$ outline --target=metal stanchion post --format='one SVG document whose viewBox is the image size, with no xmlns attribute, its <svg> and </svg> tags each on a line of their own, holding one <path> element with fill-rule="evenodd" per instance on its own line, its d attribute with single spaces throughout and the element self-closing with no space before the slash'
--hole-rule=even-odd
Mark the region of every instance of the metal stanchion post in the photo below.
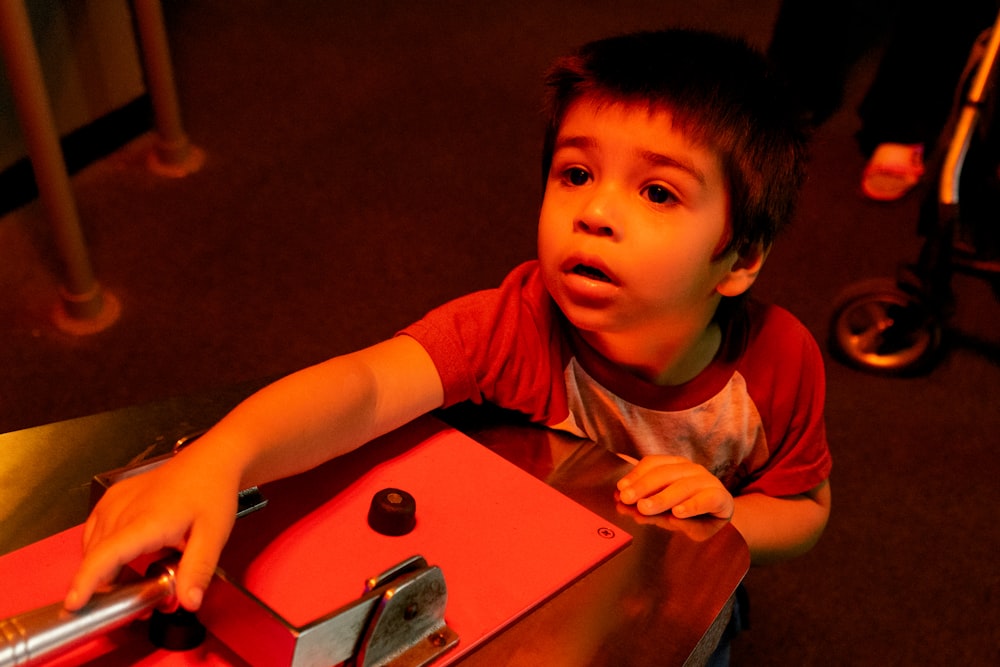
<svg viewBox="0 0 1000 667">
<path fill-rule="evenodd" d="M 154 172 L 167 176 L 182 177 L 199 170 L 204 163 L 204 153 L 190 142 L 183 128 L 161 5 L 159 0 L 133 0 L 134 13 L 138 29 L 148 90 L 154 111 L 157 140 L 154 149 L 150 154 L 149 165 Z"/>
<path fill-rule="evenodd" d="M 95 278 L 81 228 L 78 214 L 42 75 L 41 67 L 25 6 L 21 0 L 2 0 L 0 4 L 0 45 L 13 91 L 17 110 L 42 203 L 49 218 L 57 248 L 63 262 L 64 274 L 60 290 L 62 299 L 55 313 L 56 325 L 73 334 L 91 333 L 104 329 L 117 320 L 120 310 L 117 300 L 110 294 L 103 291 Z"/>
</svg>

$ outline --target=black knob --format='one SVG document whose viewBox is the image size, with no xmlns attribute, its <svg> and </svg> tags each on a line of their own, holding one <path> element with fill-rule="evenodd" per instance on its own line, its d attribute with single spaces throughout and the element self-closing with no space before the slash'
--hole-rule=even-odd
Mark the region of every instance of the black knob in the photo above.
<svg viewBox="0 0 1000 667">
<path fill-rule="evenodd" d="M 399 536 L 404 535 L 412 531 L 416 523 L 416 504 L 412 495 L 405 491 L 394 488 L 387 488 L 379 491 L 373 496 L 368 515 L 368 523 L 375 531 L 388 536 Z"/>
<path fill-rule="evenodd" d="M 178 608 L 175 612 L 165 613 L 158 610 L 154 611 L 150 620 L 149 631 L 149 638 L 153 645 L 172 651 L 183 651 L 195 648 L 204 641 L 206 634 L 206 629 L 198 620 L 194 614 L 182 608 Z"/>
</svg>

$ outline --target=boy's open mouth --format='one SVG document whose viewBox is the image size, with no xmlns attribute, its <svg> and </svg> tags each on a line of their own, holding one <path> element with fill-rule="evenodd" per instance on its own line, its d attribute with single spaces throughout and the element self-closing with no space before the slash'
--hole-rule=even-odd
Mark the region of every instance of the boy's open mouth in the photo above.
<svg viewBox="0 0 1000 667">
<path fill-rule="evenodd" d="M 609 283 L 613 281 L 602 271 L 596 268 L 582 264 L 578 264 L 573 267 L 572 272 L 579 275 L 595 280 Z"/>
</svg>

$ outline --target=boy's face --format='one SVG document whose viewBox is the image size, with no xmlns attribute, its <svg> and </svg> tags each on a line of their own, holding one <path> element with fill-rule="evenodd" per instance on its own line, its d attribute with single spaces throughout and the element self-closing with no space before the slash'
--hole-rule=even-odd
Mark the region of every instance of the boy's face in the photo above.
<svg viewBox="0 0 1000 667">
<path fill-rule="evenodd" d="M 728 238 L 729 199 L 720 161 L 713 151 L 689 141 L 672 123 L 670 113 L 621 104 L 599 106 L 585 97 L 569 107 L 558 133 L 540 216 L 538 239 L 540 261 L 547 288 L 570 321 L 580 330 L 598 333 L 627 333 L 682 327 L 692 331 L 708 326 L 721 294 L 731 295 L 725 283 L 736 258 L 734 254 L 717 257 Z"/>
</svg>

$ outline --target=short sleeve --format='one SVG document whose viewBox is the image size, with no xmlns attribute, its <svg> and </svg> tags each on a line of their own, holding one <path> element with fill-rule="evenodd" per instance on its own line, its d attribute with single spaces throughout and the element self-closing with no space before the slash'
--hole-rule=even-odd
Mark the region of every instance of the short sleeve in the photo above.
<svg viewBox="0 0 1000 667">
<path fill-rule="evenodd" d="M 744 370 L 750 394 L 762 415 L 766 438 L 766 452 L 756 452 L 746 463 L 738 493 L 761 493 L 776 497 L 801 494 L 814 488 L 829 477 L 832 467 L 825 422 L 825 371 L 820 348 L 808 330 L 788 312 L 775 306 L 759 306 L 764 310 L 754 314 L 761 323 L 753 333 L 747 350 Z"/>
<path fill-rule="evenodd" d="M 465 401 L 492 403 L 503 408 L 522 412 L 538 423 L 549 423 L 553 410 L 565 413 L 565 388 L 562 376 L 565 347 L 558 333 L 558 324 L 554 308 L 538 273 L 536 260 L 521 265 L 509 274 L 498 288 L 471 293 L 433 310 L 423 318 L 400 332 L 417 340 L 431 356 L 441 377 L 445 392 L 444 406 L 449 406 Z"/>
</svg>

